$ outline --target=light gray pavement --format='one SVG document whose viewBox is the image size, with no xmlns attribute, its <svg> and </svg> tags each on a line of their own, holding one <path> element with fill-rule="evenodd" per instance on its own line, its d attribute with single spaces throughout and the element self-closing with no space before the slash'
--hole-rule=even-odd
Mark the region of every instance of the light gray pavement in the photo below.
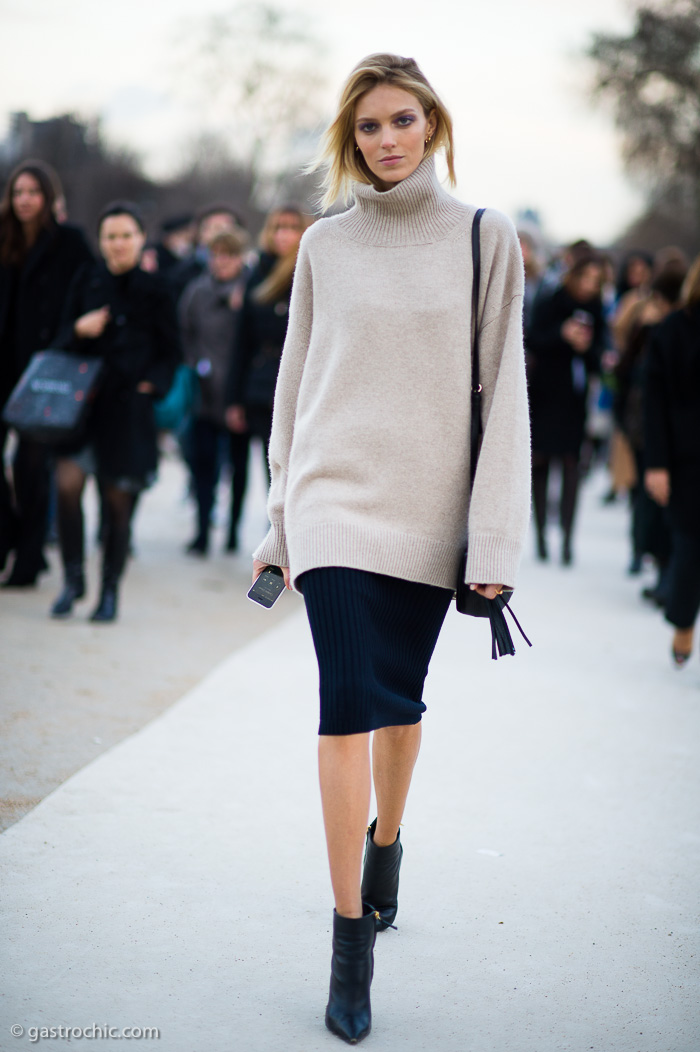
<svg viewBox="0 0 700 1052">
<path fill-rule="evenodd" d="M 99 560 L 96 548 L 97 498 L 93 487 L 84 499 L 89 525 L 88 595 L 69 620 L 54 620 L 47 614 L 60 589 L 62 578 L 57 549 L 50 550 L 51 573 L 41 577 L 38 589 L 0 589 L 0 831 L 13 823 L 80 768 L 140 728 L 179 699 L 224 658 L 297 608 L 294 603 L 279 604 L 269 613 L 252 606 L 245 596 L 250 577 L 250 553 L 266 530 L 265 498 L 267 486 L 261 448 L 252 456 L 250 486 L 241 533 L 242 550 L 236 555 L 224 554 L 227 495 L 223 485 L 210 557 L 205 560 L 183 554 L 193 534 L 194 507 L 185 497 L 186 474 L 179 458 L 164 457 L 157 484 L 142 497 L 135 524 L 136 556 L 130 562 L 122 589 L 120 617 L 116 625 L 94 625 L 87 620 L 99 593 Z"/>
<path fill-rule="evenodd" d="M 378 936 L 373 994 L 374 1028 L 364 1047 L 368 1049 L 456 1052 L 696 1052 L 700 1047 L 700 762 L 700 660 L 678 674 L 668 660 L 669 631 L 638 599 L 639 581 L 625 578 L 625 516 L 622 507 L 601 509 L 593 485 L 585 496 L 575 570 L 525 563 L 515 608 L 536 646 L 493 664 L 486 625 L 449 614 L 427 683 L 424 745 L 405 818 L 399 929 Z M 312 1052 L 343 1047 L 323 1027 L 330 949 L 331 907 L 315 769 L 316 679 L 310 636 L 300 612 L 229 658 L 163 715 L 80 771 L 1 836 L 5 973 L 0 1021 L 0 1049 L 21 1049 L 30 1039 L 10 1037 L 10 1026 L 159 1027 L 162 1052 Z"/>
</svg>

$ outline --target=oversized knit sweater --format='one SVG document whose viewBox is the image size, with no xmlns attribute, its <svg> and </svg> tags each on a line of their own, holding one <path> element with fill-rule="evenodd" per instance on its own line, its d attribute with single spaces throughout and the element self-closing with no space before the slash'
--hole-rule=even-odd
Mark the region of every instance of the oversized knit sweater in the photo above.
<svg viewBox="0 0 700 1052">
<path fill-rule="evenodd" d="M 456 201 L 437 182 L 433 159 L 427 159 L 407 178 L 385 193 L 357 183 L 354 206 L 344 214 L 320 220 L 303 235 L 295 274 L 288 330 L 275 398 L 270 454 L 272 480 L 268 507 L 271 529 L 254 558 L 290 568 L 293 581 L 312 567 L 343 566 L 453 589 L 468 534 L 467 582 L 514 584 L 529 519 L 530 444 L 522 335 L 523 266 L 516 232 L 507 217 L 488 208 L 482 220 L 479 318 L 483 438 L 470 502 L 471 287 L 472 283 L 471 228 L 475 208 Z"/>
</svg>

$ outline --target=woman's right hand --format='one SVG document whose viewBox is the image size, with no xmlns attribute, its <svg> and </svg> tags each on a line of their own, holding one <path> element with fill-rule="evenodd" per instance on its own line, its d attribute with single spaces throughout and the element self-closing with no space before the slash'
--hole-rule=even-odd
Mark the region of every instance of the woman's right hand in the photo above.
<svg viewBox="0 0 700 1052">
<path fill-rule="evenodd" d="M 94 339 L 101 336 L 110 320 L 110 310 L 108 305 L 104 307 L 88 312 L 77 319 L 74 324 L 74 331 L 76 336 L 80 338 Z"/>
<path fill-rule="evenodd" d="M 252 583 L 254 584 L 257 579 L 269 564 L 263 561 L 253 559 L 253 572 Z M 288 590 L 292 590 L 289 567 L 279 567 L 283 571 L 285 586 Z"/>
<path fill-rule="evenodd" d="M 561 337 L 578 353 L 584 353 L 589 350 L 593 341 L 593 332 L 592 327 L 582 323 L 573 317 L 569 317 L 561 326 Z"/>
<path fill-rule="evenodd" d="M 670 477 L 670 472 L 666 469 L 647 469 L 644 475 L 644 486 L 648 493 L 655 502 L 662 507 L 666 507 L 669 503 L 671 490 Z"/>
</svg>

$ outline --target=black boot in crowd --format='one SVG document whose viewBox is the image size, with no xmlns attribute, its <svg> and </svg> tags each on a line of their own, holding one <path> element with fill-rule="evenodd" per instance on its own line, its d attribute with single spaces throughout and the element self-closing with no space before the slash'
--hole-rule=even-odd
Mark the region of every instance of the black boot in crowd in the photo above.
<svg viewBox="0 0 700 1052">
<path fill-rule="evenodd" d="M 72 611 L 73 603 L 85 596 L 85 582 L 83 562 L 66 563 L 64 571 L 64 587 L 51 608 L 51 616 L 56 618 L 68 616 Z"/>
<path fill-rule="evenodd" d="M 99 603 L 89 619 L 94 622 L 103 623 L 113 622 L 116 618 L 118 610 L 118 590 L 119 582 L 123 574 L 129 552 L 131 533 L 131 511 L 117 519 L 113 513 L 109 516 L 103 556 L 102 585 Z"/>
</svg>

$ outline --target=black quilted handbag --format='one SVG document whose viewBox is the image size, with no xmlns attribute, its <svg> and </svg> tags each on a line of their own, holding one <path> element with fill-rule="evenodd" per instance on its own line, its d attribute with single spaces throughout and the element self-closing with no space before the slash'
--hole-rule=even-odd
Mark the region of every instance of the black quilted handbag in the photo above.
<svg viewBox="0 0 700 1052">
<path fill-rule="evenodd" d="M 456 609 L 465 615 L 489 619 L 492 637 L 492 657 L 495 661 L 500 656 L 515 654 L 515 649 L 504 612 L 507 610 L 528 646 L 533 646 L 522 629 L 512 610 L 508 606 L 513 590 L 504 588 L 494 599 L 490 600 L 471 589 L 465 581 L 467 554 L 466 548 L 460 564 L 456 595 Z M 472 226 L 472 249 L 473 271 L 472 302 L 472 364 L 470 492 L 473 487 L 477 465 L 482 432 L 481 403 L 482 386 L 480 382 L 478 314 L 480 275 L 480 224 L 484 209 L 476 211 Z"/>
</svg>

